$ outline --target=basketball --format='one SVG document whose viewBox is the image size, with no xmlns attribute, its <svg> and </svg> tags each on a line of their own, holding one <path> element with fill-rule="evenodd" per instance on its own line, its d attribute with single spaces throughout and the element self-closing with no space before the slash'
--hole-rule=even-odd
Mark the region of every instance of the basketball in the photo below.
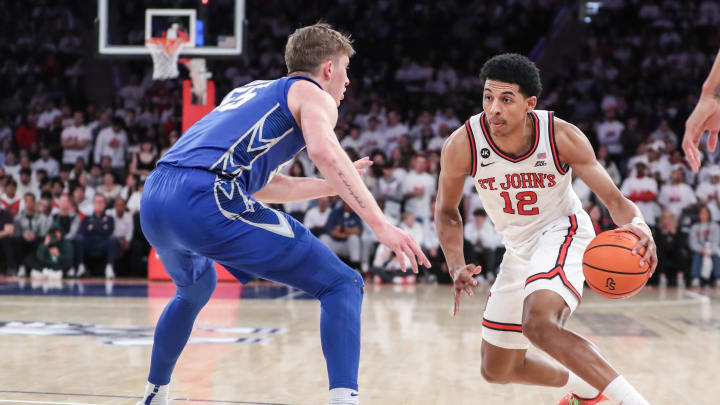
<svg viewBox="0 0 720 405">
<path fill-rule="evenodd" d="M 631 297 L 640 291 L 649 279 L 649 264 L 640 265 L 640 261 L 645 253 L 645 248 L 641 249 L 636 256 L 631 253 L 633 248 L 640 239 L 634 234 L 626 231 L 620 232 L 612 230 L 597 235 L 587 247 L 583 257 L 583 270 L 587 284 L 597 293 L 608 298 L 615 299 Z"/>
</svg>

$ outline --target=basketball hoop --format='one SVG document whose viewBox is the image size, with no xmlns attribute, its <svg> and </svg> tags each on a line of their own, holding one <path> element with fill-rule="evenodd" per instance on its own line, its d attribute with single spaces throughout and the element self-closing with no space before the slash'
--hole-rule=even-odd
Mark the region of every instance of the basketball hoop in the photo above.
<svg viewBox="0 0 720 405">
<path fill-rule="evenodd" d="M 189 36 L 184 32 L 178 29 L 172 28 L 164 32 L 162 36 L 151 38 L 146 41 L 146 46 L 149 50 L 151 54 L 153 62 L 153 80 L 159 80 L 177 78 L 179 74 L 177 66 L 179 55 L 182 49 L 187 46 L 191 46 Z"/>
</svg>

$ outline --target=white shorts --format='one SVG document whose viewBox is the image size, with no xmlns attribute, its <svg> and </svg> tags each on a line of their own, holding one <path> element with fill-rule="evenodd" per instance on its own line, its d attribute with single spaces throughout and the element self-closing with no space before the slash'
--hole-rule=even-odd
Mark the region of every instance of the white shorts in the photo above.
<svg viewBox="0 0 720 405">
<path fill-rule="evenodd" d="M 544 289 L 554 291 L 564 299 L 571 311 L 575 310 L 581 301 L 584 279 L 582 268 L 582 259 L 585 249 L 595 236 L 591 221 L 588 215 L 583 211 L 567 217 L 562 217 L 548 224 L 532 239 L 518 247 L 507 247 L 497 279 L 491 289 L 483 316 L 482 338 L 492 345 L 509 349 L 527 349 L 531 344 L 522 332 L 522 317 L 524 300 L 527 296 L 536 291 Z"/>
</svg>

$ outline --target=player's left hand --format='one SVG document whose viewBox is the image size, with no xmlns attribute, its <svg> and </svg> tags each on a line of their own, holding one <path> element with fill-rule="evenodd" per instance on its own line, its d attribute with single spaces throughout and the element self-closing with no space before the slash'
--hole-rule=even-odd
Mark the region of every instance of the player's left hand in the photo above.
<svg viewBox="0 0 720 405">
<path fill-rule="evenodd" d="M 374 162 L 367 156 L 366 156 L 352 163 L 356 169 L 361 177 L 364 176 L 367 170 L 367 167 L 371 166 Z"/>
<path fill-rule="evenodd" d="M 647 225 L 637 225 L 632 223 L 628 223 L 616 229 L 617 232 L 627 231 L 636 235 L 640 239 L 633 249 L 631 254 L 637 254 L 644 246 L 646 249 L 645 254 L 640 262 L 641 266 L 648 262 L 650 271 L 648 278 L 652 276 L 657 266 L 657 249 L 652 235 L 650 229 Z"/>
<path fill-rule="evenodd" d="M 460 299 L 464 291 L 470 298 L 474 297 L 474 293 L 473 288 L 478 286 L 478 281 L 473 276 L 481 273 L 482 268 L 473 264 L 468 264 L 463 267 L 450 272 L 454 285 L 454 292 L 455 294 L 454 299 L 453 318 L 460 310 Z"/>
<path fill-rule="evenodd" d="M 718 133 L 720 130 L 720 106 L 714 97 L 705 97 L 701 96 L 700 99 L 686 122 L 682 145 L 684 151 L 689 164 L 694 172 L 698 172 L 701 162 L 700 152 L 698 148 L 702 135 L 705 131 L 709 131 L 707 146 L 710 151 L 715 151 L 718 139 Z"/>
</svg>

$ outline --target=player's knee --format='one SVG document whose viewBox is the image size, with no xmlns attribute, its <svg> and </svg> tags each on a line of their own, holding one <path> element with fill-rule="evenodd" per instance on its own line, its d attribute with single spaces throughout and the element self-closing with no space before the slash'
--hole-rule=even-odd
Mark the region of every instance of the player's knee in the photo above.
<svg viewBox="0 0 720 405">
<path fill-rule="evenodd" d="M 351 305 L 358 305 L 362 304 L 364 284 L 361 275 L 348 267 L 343 270 L 337 280 L 330 288 L 327 295 L 338 295 L 338 294 L 351 299 L 343 301 Z"/>
<path fill-rule="evenodd" d="M 483 359 L 481 369 L 481 374 L 484 380 L 489 383 L 498 384 L 506 384 L 512 382 L 512 369 L 505 364 L 496 362 L 490 362 Z"/>
<path fill-rule="evenodd" d="M 536 346 L 542 349 L 544 349 L 551 345 L 558 333 L 562 327 L 554 321 L 538 316 L 529 315 L 527 319 L 523 319 L 523 326 L 522 324 L 523 333 L 528 340 Z"/>
<path fill-rule="evenodd" d="M 205 272 L 194 284 L 183 287 L 178 286 L 177 294 L 190 304 L 197 307 L 203 307 L 209 300 L 217 285 L 217 274 L 214 270 Z"/>
</svg>

